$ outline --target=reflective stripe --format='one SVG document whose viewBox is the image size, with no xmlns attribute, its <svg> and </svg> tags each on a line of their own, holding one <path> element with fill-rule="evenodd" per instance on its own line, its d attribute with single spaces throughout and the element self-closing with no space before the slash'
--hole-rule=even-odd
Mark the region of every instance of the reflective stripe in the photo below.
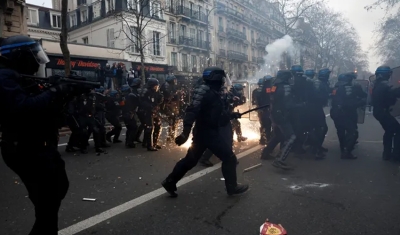
<svg viewBox="0 0 400 235">
<path fill-rule="evenodd" d="M 0 47 L 0 50 L 8 49 L 16 47 L 25 46 L 30 45 L 38 43 L 34 41 L 35 42 L 28 42 L 18 43 L 7 45 Z"/>
</svg>

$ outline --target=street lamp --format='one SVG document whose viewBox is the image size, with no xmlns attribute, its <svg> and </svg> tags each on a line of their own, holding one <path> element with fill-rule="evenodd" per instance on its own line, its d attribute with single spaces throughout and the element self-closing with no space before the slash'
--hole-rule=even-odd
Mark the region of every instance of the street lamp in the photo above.
<svg viewBox="0 0 400 235">
<path fill-rule="evenodd" d="M 207 28 L 206 35 L 207 41 L 206 39 L 207 51 L 207 57 L 208 61 L 207 62 L 208 66 L 210 66 L 210 44 L 209 27 L 209 17 L 212 11 L 218 7 L 216 6 L 215 6 L 210 10 L 209 11 L 207 7 L 206 10 L 208 11 L 206 16 L 207 22 Z"/>
</svg>

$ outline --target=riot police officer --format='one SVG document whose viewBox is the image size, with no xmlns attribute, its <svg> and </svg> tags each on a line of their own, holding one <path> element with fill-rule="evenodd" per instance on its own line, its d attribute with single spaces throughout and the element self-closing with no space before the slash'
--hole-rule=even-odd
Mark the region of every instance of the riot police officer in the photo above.
<svg viewBox="0 0 400 235">
<path fill-rule="evenodd" d="M 166 115 L 168 124 L 168 131 L 167 142 L 172 142 L 175 138 L 175 133 L 178 127 L 178 123 L 181 93 L 177 86 L 177 79 L 174 75 L 166 77 L 166 82 L 162 85 L 160 89 L 164 99 L 162 111 Z"/>
<path fill-rule="evenodd" d="M 315 76 L 315 70 L 311 69 L 307 69 L 309 70 L 305 70 L 304 74 L 308 79 L 313 80 Z"/>
<path fill-rule="evenodd" d="M 303 146 L 306 139 L 306 133 L 310 128 L 311 124 L 309 121 L 309 112 L 310 102 L 313 98 L 313 90 L 314 86 L 311 81 L 304 76 L 304 72 L 302 66 L 298 65 L 291 66 L 291 71 L 293 75 L 294 84 L 293 84 L 294 106 L 292 118 L 293 127 L 296 134 L 296 142 L 293 147 L 293 150 L 298 154 L 303 154 L 306 152 Z"/>
<path fill-rule="evenodd" d="M 113 125 L 113 129 L 106 134 L 106 140 L 109 142 L 117 143 L 121 143 L 122 141 L 118 139 L 122 130 L 122 126 L 120 122 L 119 118 L 121 114 L 121 107 L 119 102 L 121 97 L 119 92 L 115 90 L 113 90 L 109 92 L 109 99 L 107 99 L 105 106 L 106 110 L 106 114 L 105 116 L 108 122 L 112 125 Z M 113 140 L 112 141 L 111 137 L 114 136 Z"/>
<path fill-rule="evenodd" d="M 161 130 L 161 120 L 159 116 L 160 105 L 162 104 L 163 100 L 162 94 L 159 91 L 159 81 L 154 78 L 149 78 L 146 84 L 146 90 L 141 98 L 141 105 L 143 109 L 145 126 L 143 142 L 144 146 L 146 146 L 148 151 L 156 151 L 162 147 L 158 145 L 158 140 Z"/>
<path fill-rule="evenodd" d="M 383 138 L 383 152 L 382 156 L 384 160 L 388 160 L 392 158 L 396 160 L 400 160 L 400 125 L 396 119 L 391 115 L 390 111 L 391 107 L 395 104 L 397 99 L 400 98 L 400 88 L 392 89 L 388 82 L 388 81 L 392 75 L 392 70 L 387 66 L 379 66 L 375 72 L 376 78 L 372 93 L 373 116 L 378 120 L 385 132 Z"/>
<path fill-rule="evenodd" d="M 138 89 L 139 89 L 141 84 L 141 80 L 138 78 L 133 78 L 130 84 L 131 88 L 131 89 L 130 93 L 125 96 L 125 100 L 126 102 L 125 106 L 123 106 L 122 110 L 122 114 L 125 125 L 127 129 L 126 134 L 126 139 L 125 143 L 126 147 L 131 148 L 135 148 L 136 146 L 134 142 L 138 129 L 137 123 L 135 118 L 137 114 L 138 109 L 140 102 L 140 95 Z"/>
<path fill-rule="evenodd" d="M 237 185 L 236 166 L 237 158 L 233 152 L 232 147 L 221 134 L 219 130 L 221 126 L 225 126 L 229 122 L 231 117 L 238 118 L 238 115 L 232 115 L 228 112 L 222 99 L 221 89 L 224 83 L 225 73 L 222 69 L 215 67 L 211 67 L 204 70 L 203 77 L 205 84 L 198 87 L 194 92 L 193 98 L 187 109 L 183 123 L 183 132 L 175 139 L 176 145 L 182 145 L 188 140 L 193 124 L 195 123 L 193 131 L 193 141 L 191 146 L 188 150 L 187 155 L 177 163 L 172 172 L 162 183 L 165 190 L 175 198 L 177 189 L 176 184 L 190 170 L 196 165 L 199 159 L 207 148 L 211 150 L 216 156 L 222 160 L 222 172 L 225 179 L 225 183 L 228 195 L 241 194 L 248 190 L 248 185 Z"/>
<path fill-rule="evenodd" d="M 328 131 L 328 127 L 326 121 L 326 117 L 323 108 L 327 106 L 329 97 L 331 93 L 329 85 L 329 77 L 331 72 L 328 68 L 324 68 L 318 71 L 318 77 L 314 82 L 316 94 L 315 98 L 311 102 L 310 109 L 312 129 L 313 140 L 312 147 L 312 152 L 316 158 L 316 159 L 320 159 L 324 158 L 324 153 L 328 150 L 324 148 L 323 149 L 322 145 L 325 139 L 325 135 L 326 135 Z"/>
<path fill-rule="evenodd" d="M 87 138 L 85 134 L 87 132 L 80 126 L 79 115 L 78 97 L 74 97 L 68 104 L 67 111 L 67 124 L 70 130 L 71 130 L 71 134 L 65 151 L 68 152 L 76 152 L 76 149 L 73 147 L 78 147 L 80 151 L 83 155 L 88 153 L 86 147 Z"/>
<path fill-rule="evenodd" d="M 270 117 L 270 107 L 265 107 L 265 108 L 258 110 L 258 114 L 260 122 L 260 131 L 262 134 L 260 144 L 265 145 L 266 141 L 271 139 L 272 125 L 272 123 Z M 271 93 L 272 81 L 273 80 L 272 76 L 267 75 L 263 79 L 263 84 L 261 90 L 260 96 L 259 96 L 257 101 L 258 105 L 256 106 L 262 106 L 271 104 L 270 103 L 270 97 Z"/>
<path fill-rule="evenodd" d="M 261 159 L 267 159 L 271 158 L 270 155 L 278 144 L 281 143 L 281 150 L 277 158 L 273 162 L 273 166 L 278 168 L 287 169 L 289 168 L 284 161 L 285 161 L 296 139 L 296 136 L 292 126 L 291 117 L 293 110 L 294 100 L 294 96 L 292 92 L 291 80 L 293 76 L 291 71 L 287 70 L 280 70 L 277 74 L 276 78 L 271 89 L 271 101 L 270 105 L 271 119 L 273 127 L 273 133 L 272 137 L 268 142 L 267 146 L 263 149 Z"/>
<path fill-rule="evenodd" d="M 357 157 L 352 154 L 352 152 L 357 141 L 358 136 L 357 117 L 357 108 L 358 108 L 366 104 L 367 94 L 363 90 L 359 84 L 352 82 L 356 78 L 354 73 L 345 73 L 347 74 L 342 74 L 338 77 L 338 81 L 335 86 L 332 92 L 332 106 L 330 111 L 330 115 L 334 122 L 336 128 L 340 146 L 342 159 L 356 159 Z"/>
<path fill-rule="evenodd" d="M 231 112 L 235 112 L 234 111 L 235 108 L 246 103 L 246 98 L 243 93 L 244 87 L 242 84 L 235 84 L 231 87 L 230 91 L 233 96 L 231 107 L 232 107 Z M 238 142 L 242 142 L 247 140 L 247 138 L 242 135 L 241 125 L 239 121 L 240 120 L 234 119 L 232 120 L 231 121 L 232 127 L 235 133 L 236 133 L 237 139 Z"/>
<path fill-rule="evenodd" d="M 2 131 L 1 153 L 5 163 L 19 176 L 28 191 L 29 197 L 34 206 L 36 220 L 29 235 L 56 235 L 58 231 L 58 213 L 60 205 L 68 190 L 69 184 L 64 163 L 57 149 L 59 123 L 56 122 L 56 117 L 60 112 L 60 107 L 64 106 L 63 98 L 75 91 L 71 85 L 64 84 L 53 87 L 45 91 L 39 91 L 37 84 L 23 75 L 33 76 L 38 70 L 40 65 L 46 64 L 49 60 L 39 43 L 26 36 L 18 35 L 1 40 L 0 45 L 0 107 L 1 111 L 0 120 Z"/>
</svg>

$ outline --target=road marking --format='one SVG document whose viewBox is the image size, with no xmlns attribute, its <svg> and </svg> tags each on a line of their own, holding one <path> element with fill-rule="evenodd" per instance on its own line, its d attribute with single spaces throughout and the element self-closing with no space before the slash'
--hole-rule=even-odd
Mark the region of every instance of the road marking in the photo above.
<svg viewBox="0 0 400 235">
<path fill-rule="evenodd" d="M 134 208 L 166 193 L 163 187 L 153 191 L 132 200 L 108 210 L 82 221 L 63 229 L 58 232 L 58 235 L 73 235 L 85 230 L 120 214 Z M 217 170 L 221 167 L 221 162 L 211 167 L 205 169 L 183 178 L 177 185 L 179 187 L 189 183 L 205 175 Z M 242 158 L 263 148 L 263 146 L 258 145 L 236 155 L 238 159 Z"/>
</svg>

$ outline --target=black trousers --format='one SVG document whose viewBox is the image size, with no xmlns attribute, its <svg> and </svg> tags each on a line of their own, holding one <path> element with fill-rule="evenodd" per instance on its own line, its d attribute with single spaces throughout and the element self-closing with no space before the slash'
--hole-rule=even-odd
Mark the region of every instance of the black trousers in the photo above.
<svg viewBox="0 0 400 235">
<path fill-rule="evenodd" d="M 67 118 L 67 124 L 71 131 L 71 134 L 69 139 L 68 146 L 73 147 L 77 147 L 80 149 L 85 149 L 86 147 L 86 143 L 88 138 L 87 135 L 87 131 L 80 126 L 79 117 L 74 116 L 70 114 Z"/>
<path fill-rule="evenodd" d="M 322 106 L 314 109 L 311 113 L 312 117 L 311 116 L 312 129 L 311 133 L 312 137 L 312 141 L 311 143 L 315 150 L 319 150 L 322 146 L 324 142 L 325 138 L 326 135 L 328 131 L 328 127 L 326 121 L 326 117 Z"/>
<path fill-rule="evenodd" d="M 161 133 L 161 118 L 157 115 L 156 115 L 151 112 L 147 112 L 149 113 L 144 113 L 144 121 L 145 127 L 144 131 L 143 146 L 147 146 L 147 148 L 151 148 L 158 144 L 158 140 Z"/>
<path fill-rule="evenodd" d="M 273 132 L 272 137 L 268 142 L 267 146 L 263 149 L 262 154 L 263 156 L 268 155 L 272 153 L 277 146 L 277 145 L 281 143 L 281 147 L 278 157 L 277 155 L 277 159 L 281 161 L 285 161 L 296 139 L 296 135 L 295 134 L 292 126 L 290 122 L 288 121 L 284 121 L 286 122 L 277 123 L 273 123 Z"/>
<path fill-rule="evenodd" d="M 271 138 L 272 128 L 272 124 L 269 111 L 265 110 L 260 110 L 262 111 L 258 111 L 258 116 L 260 123 L 260 140 L 268 140 Z"/>
<path fill-rule="evenodd" d="M 19 176 L 27 189 L 30 199 L 34 206 L 36 219 L 32 229 L 29 235 L 58 235 L 58 213 L 61 203 L 65 196 L 69 187 L 69 183 L 65 168 L 65 164 L 57 150 L 57 147 L 44 146 L 40 147 L 29 144 L 25 146 L 20 145 L 16 146 L 12 143 L 1 142 L 1 152 L 5 163 L 9 167 Z"/>
<path fill-rule="evenodd" d="M 125 138 L 126 144 L 133 144 L 135 140 L 136 135 L 138 130 L 138 126 L 135 118 L 133 114 L 132 115 L 128 114 L 125 114 L 124 117 L 124 122 L 127 130 L 126 131 L 126 140 Z"/>
<path fill-rule="evenodd" d="M 400 159 L 400 125 L 394 117 L 389 113 L 384 113 L 386 114 L 376 116 L 375 118 L 379 121 L 381 125 L 384 130 L 383 141 L 384 152 L 385 154 L 389 154 L 393 153 L 396 158 Z"/>
<path fill-rule="evenodd" d="M 135 140 L 139 140 L 145 128 L 145 117 L 144 112 L 141 111 L 137 113 L 139 121 L 140 121 L 140 124 L 137 131 L 135 138 Z"/>
<path fill-rule="evenodd" d="M 119 117 L 118 115 L 112 114 L 107 113 L 106 116 L 105 116 L 108 121 L 114 128 L 105 135 L 110 136 L 114 136 L 114 140 L 118 140 L 121 132 L 122 130 L 122 126 L 120 122 Z"/>
<path fill-rule="evenodd" d="M 230 122 L 226 125 L 219 128 L 219 132 L 224 139 L 228 144 L 233 147 L 233 132 L 231 123 Z M 200 161 L 209 161 L 212 156 L 213 156 L 213 152 L 209 149 L 206 149 L 201 158 L 200 157 Z"/>
<path fill-rule="evenodd" d="M 351 152 L 353 151 L 358 138 L 357 115 L 356 111 L 352 112 L 348 112 L 341 110 L 335 109 L 331 109 L 331 118 L 333 119 L 335 126 L 337 130 L 337 134 L 341 151 L 344 152 L 344 151 Z"/>
<path fill-rule="evenodd" d="M 222 162 L 222 173 L 225 179 L 225 184 L 227 189 L 234 189 L 237 185 L 237 180 L 236 169 L 237 159 L 235 155 L 232 150 L 232 145 L 218 131 L 214 130 L 202 130 L 201 133 L 196 133 L 196 130 L 193 134 L 194 138 L 191 146 L 188 150 L 186 156 L 177 163 L 172 172 L 167 179 L 171 180 L 172 182 L 176 183 L 183 178 L 185 174 L 195 166 L 203 154 L 206 149 L 208 149 L 218 157 Z"/>
</svg>

